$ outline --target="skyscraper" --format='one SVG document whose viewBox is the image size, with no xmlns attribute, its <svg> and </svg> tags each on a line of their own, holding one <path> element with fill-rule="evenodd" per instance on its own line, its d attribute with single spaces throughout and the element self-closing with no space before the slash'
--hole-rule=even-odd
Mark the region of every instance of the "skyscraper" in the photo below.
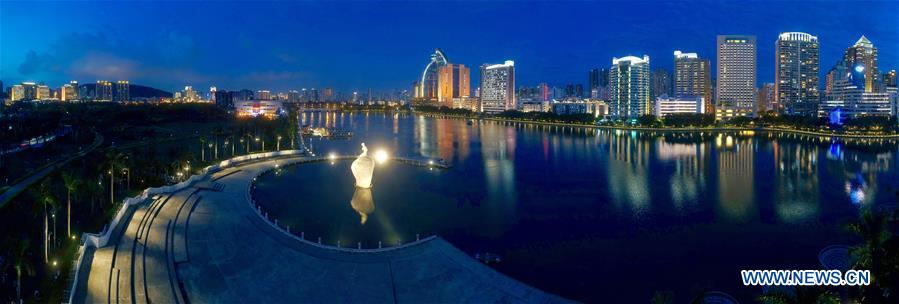
<svg viewBox="0 0 899 304">
<path fill-rule="evenodd" d="M 712 96 L 711 82 L 710 63 L 709 59 L 705 58 L 699 58 L 697 53 L 683 53 L 679 51 L 674 51 L 674 83 L 673 87 L 674 95 L 678 97 L 699 96 L 703 98 L 706 106 L 705 113 L 713 113 L 714 108 Z"/>
<path fill-rule="evenodd" d="M 888 87 L 897 87 L 897 77 L 896 70 L 890 70 L 882 75 L 882 80 L 883 86 Z M 2 83 L 0 83 L 0 86 L 2 86 Z"/>
<path fill-rule="evenodd" d="M 438 70 L 441 66 L 445 66 L 449 63 L 442 51 L 439 49 L 435 49 L 435 52 L 430 56 L 430 60 L 422 73 L 420 81 L 415 89 L 415 98 L 417 102 L 432 103 L 438 101 Z"/>
<path fill-rule="evenodd" d="M 589 98 L 599 98 L 600 90 L 600 70 L 595 68 L 589 71 L 588 76 L 588 80 Z"/>
<path fill-rule="evenodd" d="M 776 102 L 775 93 L 775 83 L 764 83 L 758 88 L 757 101 L 757 107 L 756 112 L 760 114 L 766 111 L 773 110 L 776 108 L 774 106 Z"/>
<path fill-rule="evenodd" d="M 771 104 L 771 110 L 797 115 L 815 115 L 817 111 L 817 104 L 819 100 L 819 47 L 817 37 L 806 33 L 794 32 L 786 32 L 779 35 L 776 45 L 775 104 Z"/>
<path fill-rule="evenodd" d="M 448 64 L 438 68 L 438 101 L 441 106 L 452 107 L 454 100 L 461 101 L 461 98 L 470 97 L 470 69 L 461 64 Z"/>
<path fill-rule="evenodd" d="M 652 84 L 651 89 L 650 100 L 654 101 L 656 97 L 664 95 L 672 96 L 671 83 L 671 75 L 669 71 L 663 68 L 658 68 L 652 72 L 651 80 Z"/>
<path fill-rule="evenodd" d="M 489 113 L 498 113 L 503 111 L 516 109 L 514 66 L 514 61 L 508 60 L 501 64 L 485 64 L 481 66 L 480 81 L 480 100 L 479 111 Z"/>
<path fill-rule="evenodd" d="M 757 62 L 756 57 L 756 37 L 743 35 L 718 35 L 717 40 L 717 101 L 716 118 L 721 119 L 728 119 L 740 116 L 754 116 L 755 103 L 757 98 L 756 93 Z"/>
<path fill-rule="evenodd" d="M 623 119 L 632 118 L 637 118 L 638 116 L 651 114 L 650 89 L 650 63 L 649 56 L 645 55 L 641 58 L 633 56 L 628 56 L 621 58 L 613 58 L 609 76 L 610 101 L 609 106 L 609 114 L 614 117 Z"/>
<path fill-rule="evenodd" d="M 848 70 L 853 70 L 863 74 L 864 77 L 853 77 L 853 83 L 860 87 L 864 86 L 864 91 L 869 93 L 878 91 L 879 82 L 879 78 L 877 62 L 877 48 L 865 36 L 861 36 L 859 40 L 852 46 L 846 49 L 844 54 L 843 61 Z"/>
<path fill-rule="evenodd" d="M 60 100 L 65 101 L 76 101 L 78 98 L 78 89 L 77 82 L 72 81 L 74 83 L 64 84 L 60 89 Z"/>
<path fill-rule="evenodd" d="M 114 100 L 118 102 L 125 102 L 130 101 L 130 83 L 126 80 L 121 80 L 116 82 L 115 96 Z"/>
<path fill-rule="evenodd" d="M 94 96 L 96 101 L 112 101 L 112 83 L 109 81 L 97 80 L 95 87 L 95 94 Z"/>
</svg>

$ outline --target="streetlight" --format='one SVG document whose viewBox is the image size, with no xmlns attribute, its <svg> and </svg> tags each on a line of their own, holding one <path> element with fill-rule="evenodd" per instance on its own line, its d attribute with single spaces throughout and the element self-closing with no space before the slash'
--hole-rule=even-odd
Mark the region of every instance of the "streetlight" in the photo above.
<svg viewBox="0 0 899 304">
<path fill-rule="evenodd" d="M 130 169 L 128 168 L 123 168 L 123 174 L 127 175 L 126 176 L 126 187 L 129 192 L 130 190 Z"/>
<path fill-rule="evenodd" d="M 282 136 L 278 135 L 277 138 L 277 149 L 275 150 L 280 151 L 280 141 L 282 138 Z"/>
</svg>

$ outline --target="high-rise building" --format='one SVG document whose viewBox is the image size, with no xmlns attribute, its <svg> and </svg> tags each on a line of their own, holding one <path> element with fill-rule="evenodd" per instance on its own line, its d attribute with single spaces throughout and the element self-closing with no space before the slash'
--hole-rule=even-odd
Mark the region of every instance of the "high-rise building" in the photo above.
<svg viewBox="0 0 899 304">
<path fill-rule="evenodd" d="M 855 71 L 864 75 L 864 77 L 854 77 L 853 83 L 860 87 L 863 87 L 865 92 L 879 92 L 879 79 L 877 60 L 877 48 L 865 36 L 861 36 L 859 40 L 852 46 L 846 49 L 843 59 L 843 63 L 849 71 Z"/>
<path fill-rule="evenodd" d="M 817 111 L 817 104 L 819 100 L 819 46 L 817 37 L 806 33 L 796 32 L 787 32 L 780 34 L 776 43 L 775 104 L 771 104 L 771 110 L 796 115 L 815 115 Z"/>
<path fill-rule="evenodd" d="M 130 101 L 130 83 L 126 80 L 121 80 L 116 82 L 115 91 L 115 96 L 114 101 L 121 102 L 125 102 Z"/>
<path fill-rule="evenodd" d="M 214 101 L 216 105 L 222 108 L 227 108 L 225 109 L 233 108 L 235 103 L 234 102 L 235 92 L 228 91 L 224 90 L 215 90 L 213 94 L 214 94 Z"/>
<path fill-rule="evenodd" d="M 25 86 L 21 84 L 17 84 L 10 87 L 10 100 L 15 102 L 16 101 L 21 101 L 26 99 L 25 92 Z"/>
<path fill-rule="evenodd" d="M 332 88 L 328 87 L 327 87 L 322 90 L 322 101 L 328 102 L 333 101 L 334 96 L 334 92 Z"/>
<path fill-rule="evenodd" d="M 757 98 L 756 91 L 757 67 L 756 48 L 756 37 L 744 35 L 718 35 L 717 40 L 717 90 L 716 94 L 717 100 L 716 115 L 717 119 L 728 119 L 740 116 L 754 116 L 755 104 Z"/>
<path fill-rule="evenodd" d="M 448 64 L 449 63 L 442 51 L 439 49 L 435 49 L 435 53 L 430 56 L 430 60 L 423 72 L 420 81 L 416 87 L 415 99 L 419 102 L 430 103 L 436 102 L 438 97 L 438 72 L 439 68 Z"/>
<path fill-rule="evenodd" d="M 35 100 L 46 100 L 51 99 L 51 92 L 50 88 L 46 85 L 42 84 L 36 86 L 35 91 Z"/>
<path fill-rule="evenodd" d="M 469 68 L 461 64 L 447 64 L 438 68 L 438 101 L 440 106 L 453 107 L 454 99 L 458 103 L 462 98 L 466 98 L 470 96 L 470 72 Z"/>
<path fill-rule="evenodd" d="M 479 112 L 496 113 L 516 109 L 514 61 L 508 60 L 501 64 L 485 64 L 481 66 L 479 91 L 480 89 Z"/>
<path fill-rule="evenodd" d="M 64 84 L 60 89 L 60 100 L 65 101 L 74 101 L 78 99 L 77 90 L 77 82 L 74 86 L 71 84 Z"/>
<path fill-rule="evenodd" d="M 609 114 L 613 117 L 622 119 L 635 118 L 644 115 L 648 115 L 652 113 L 650 98 L 650 61 L 649 56 L 645 55 L 641 58 L 633 56 L 628 56 L 621 58 L 613 58 L 609 76 L 609 87 L 610 93 Z"/>
<path fill-rule="evenodd" d="M 589 98 L 599 98 L 600 93 L 601 89 L 600 82 L 602 78 L 601 75 L 600 69 L 594 68 L 589 71 L 588 76 L 588 80 Z M 606 79 L 607 81 L 607 74 Z"/>
<path fill-rule="evenodd" d="M 255 99 L 260 100 L 271 100 L 271 92 L 267 90 L 257 90 L 255 95 Z"/>
<path fill-rule="evenodd" d="M 884 87 L 897 87 L 897 77 L 896 70 L 891 70 L 882 75 L 882 83 Z M 1 86 L 3 84 L 1 83 L 0 83 Z"/>
<path fill-rule="evenodd" d="M 552 90 L 550 86 L 545 82 L 543 83 L 538 84 L 538 92 L 542 101 L 547 102 L 552 100 Z"/>
<path fill-rule="evenodd" d="M 757 102 L 757 106 L 756 113 L 760 114 L 767 111 L 772 111 L 776 109 L 775 104 L 776 104 L 775 91 L 775 83 L 764 83 L 758 88 Z"/>
<path fill-rule="evenodd" d="M 714 107 L 712 96 L 711 82 L 710 63 L 709 59 L 705 58 L 701 58 L 695 53 L 683 53 L 680 51 L 674 51 L 674 79 L 673 91 L 675 97 L 702 96 L 705 103 L 704 113 L 713 113 Z"/>
<path fill-rule="evenodd" d="M 95 92 L 94 99 L 97 101 L 113 101 L 113 95 L 112 91 L 113 89 L 112 82 L 108 81 L 98 80 L 95 86 Z"/>
<path fill-rule="evenodd" d="M 651 79 L 652 84 L 651 89 L 650 96 L 650 100 L 654 101 L 658 97 L 663 95 L 672 96 L 672 78 L 670 73 L 666 69 L 662 68 L 658 68 L 652 72 Z"/>
</svg>

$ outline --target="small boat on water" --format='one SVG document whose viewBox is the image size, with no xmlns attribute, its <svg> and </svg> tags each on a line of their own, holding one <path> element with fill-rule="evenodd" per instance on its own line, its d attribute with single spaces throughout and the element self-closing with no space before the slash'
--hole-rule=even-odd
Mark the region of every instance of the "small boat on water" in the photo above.
<svg viewBox="0 0 899 304">
<path fill-rule="evenodd" d="M 475 259 L 480 261 L 484 263 L 485 264 L 492 264 L 501 262 L 501 258 L 499 255 L 492 253 L 486 252 L 482 252 L 484 253 L 476 253 L 474 256 Z"/>
</svg>

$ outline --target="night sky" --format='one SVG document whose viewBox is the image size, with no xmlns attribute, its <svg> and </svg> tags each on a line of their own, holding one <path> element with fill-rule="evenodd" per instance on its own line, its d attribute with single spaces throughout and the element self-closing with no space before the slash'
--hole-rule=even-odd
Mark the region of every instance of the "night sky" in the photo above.
<svg viewBox="0 0 899 304">
<path fill-rule="evenodd" d="M 55 88 L 71 79 L 87 82 L 123 79 L 172 91 L 189 84 L 204 90 L 212 84 L 225 89 L 259 89 L 282 90 L 309 87 L 332 87 L 340 91 L 373 89 L 383 91 L 411 88 L 435 48 L 441 48 L 452 63 L 462 63 L 472 68 L 472 83 L 477 85 L 477 66 L 483 63 L 499 63 L 508 59 L 516 60 L 517 85 L 585 83 L 589 68 L 610 66 L 612 57 L 649 54 L 652 67 L 672 68 L 674 49 L 714 59 L 716 34 L 750 34 L 758 36 L 759 82 L 771 82 L 774 77 L 774 44 L 780 31 L 801 31 L 817 35 L 821 44 L 821 72 L 826 72 L 863 33 L 878 47 L 880 70 L 899 69 L 899 1 L 864 2 L 648 2 L 628 3 L 464 2 L 442 3 L 383 2 L 297 3 L 244 1 L 240 2 L 119 3 L 105 2 L 22 2 L 0 1 L 0 79 L 7 85 L 24 81 L 42 81 Z"/>
</svg>

